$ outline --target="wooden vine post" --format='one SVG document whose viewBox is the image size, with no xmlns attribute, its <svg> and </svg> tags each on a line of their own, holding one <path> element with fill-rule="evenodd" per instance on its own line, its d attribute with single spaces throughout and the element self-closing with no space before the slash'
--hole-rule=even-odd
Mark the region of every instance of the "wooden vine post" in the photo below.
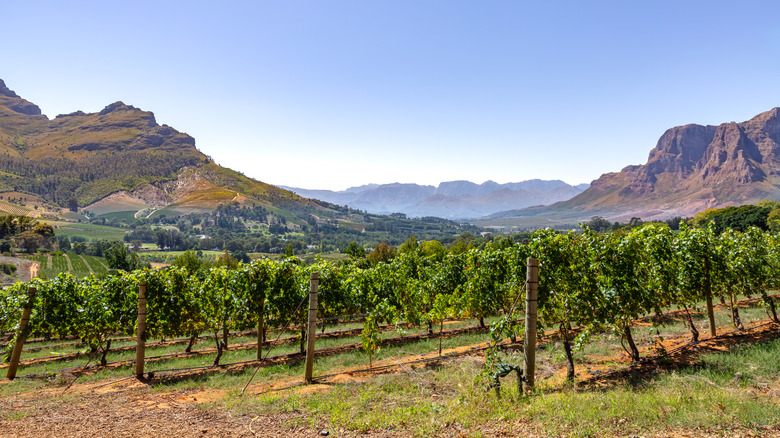
<svg viewBox="0 0 780 438">
<path fill-rule="evenodd" d="M 257 360 L 262 360 L 262 345 L 265 340 L 264 337 L 265 328 L 264 325 L 264 311 L 265 297 L 263 296 L 260 302 L 260 313 L 258 323 L 257 346 Z M 265 294 L 265 292 L 262 293 Z"/>
<path fill-rule="evenodd" d="M 705 268 L 706 278 L 705 289 L 707 312 L 709 321 L 710 335 L 713 337 L 717 335 L 716 327 L 715 325 L 714 310 L 712 296 L 711 274 L 709 258 L 705 258 Z"/>
<path fill-rule="evenodd" d="M 34 297 L 37 291 L 35 287 L 31 286 L 28 289 L 28 300 L 24 307 L 19 328 L 13 348 L 9 367 L 7 373 L 7 378 L 11 380 L 15 379 L 24 344 L 26 340 L 29 321 Z"/>
<path fill-rule="evenodd" d="M 528 392 L 533 391 L 535 379 L 535 360 L 537 336 L 537 305 L 538 291 L 539 269 L 539 260 L 532 258 L 527 258 L 526 298 L 525 323 L 524 360 L 524 367 L 523 374 L 526 380 L 523 384 L 523 391 Z"/>
<path fill-rule="evenodd" d="M 318 292 L 319 272 L 312 272 L 310 278 L 310 298 L 308 318 L 307 345 L 306 353 L 305 376 L 305 381 L 311 384 L 313 375 L 313 364 L 315 348 L 315 340 L 317 324 Z"/>
<path fill-rule="evenodd" d="M 146 320 L 146 289 L 147 285 L 144 283 L 139 284 L 138 301 L 137 337 L 135 375 L 139 378 L 141 378 L 144 372 L 145 360 L 145 342 Z"/>
</svg>

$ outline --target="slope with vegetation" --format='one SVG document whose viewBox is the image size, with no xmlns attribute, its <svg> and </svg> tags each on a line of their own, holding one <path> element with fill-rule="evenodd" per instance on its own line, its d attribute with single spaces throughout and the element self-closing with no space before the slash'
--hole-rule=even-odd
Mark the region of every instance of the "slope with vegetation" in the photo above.
<svg viewBox="0 0 780 438">
<path fill-rule="evenodd" d="M 0 81 L 0 208 L 10 212 L 51 219 L 56 215 L 61 220 L 113 225 L 132 230 L 127 239 L 159 244 L 160 249 L 224 249 L 227 242 L 232 242 L 230 250 L 248 252 L 281 252 L 285 246 L 292 245 L 298 254 L 310 247 L 336 251 L 355 239 L 370 247 L 384 240 L 398 245 L 413 233 L 425 238 L 453 237 L 463 232 L 476 232 L 477 228 L 436 218 L 408 219 L 403 215 L 380 216 L 324 202 L 311 200 L 220 166 L 196 149 L 193 138 L 166 125 L 159 125 L 153 114 L 117 101 L 97 113 L 75 112 L 49 120 L 38 107 L 18 96 Z M 70 226 L 61 222 L 62 236 L 74 237 Z M 96 233 L 91 240 L 101 240 Z"/>
</svg>

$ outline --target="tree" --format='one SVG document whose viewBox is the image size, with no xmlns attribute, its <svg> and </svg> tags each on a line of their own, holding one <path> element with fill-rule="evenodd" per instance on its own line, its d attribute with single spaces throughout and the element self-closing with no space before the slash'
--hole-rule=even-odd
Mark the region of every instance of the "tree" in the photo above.
<svg viewBox="0 0 780 438">
<path fill-rule="evenodd" d="M 445 257 L 447 253 L 446 249 L 442 243 L 436 240 L 420 242 L 420 252 L 423 257 L 431 257 L 437 260 L 441 260 Z"/>
<path fill-rule="evenodd" d="M 71 248 L 71 243 L 68 237 L 66 236 L 59 240 L 59 247 L 61 251 L 66 252 L 70 250 Z"/>
<path fill-rule="evenodd" d="M 398 249 L 398 253 L 402 254 L 411 252 L 416 251 L 419 245 L 418 244 L 417 236 L 412 235 L 403 243 L 402 243 Z"/>
<path fill-rule="evenodd" d="M 585 224 L 591 230 L 598 233 L 604 232 L 609 230 L 613 226 L 610 222 L 604 218 L 600 216 L 593 216 L 590 221 Z"/>
<path fill-rule="evenodd" d="M 241 250 L 233 251 L 230 252 L 231 257 L 232 257 L 241 263 L 250 263 L 251 259 L 247 253 L 242 249 Z"/>
<path fill-rule="evenodd" d="M 124 244 L 117 242 L 108 249 L 104 251 L 104 256 L 110 269 L 122 270 L 129 272 L 144 267 L 144 263 L 140 259 L 136 253 L 128 250 Z"/>
<path fill-rule="evenodd" d="M 25 249 L 26 253 L 32 254 L 38 251 L 38 248 L 45 247 L 47 242 L 45 238 L 39 234 L 32 231 L 26 231 L 17 235 L 16 239 L 16 245 L 21 248 Z"/>
<path fill-rule="evenodd" d="M 220 266 L 226 267 L 229 269 L 236 269 L 238 266 L 238 260 L 231 256 L 226 248 L 221 255 L 217 259 L 215 265 Z"/>
<path fill-rule="evenodd" d="M 199 257 L 192 250 L 188 250 L 183 253 L 174 259 L 172 265 L 178 267 L 184 268 L 190 275 L 194 274 L 203 267 L 203 260 Z"/>
<path fill-rule="evenodd" d="M 353 261 L 362 260 L 366 258 L 366 254 L 364 249 L 355 241 L 351 241 L 346 247 L 342 249 L 342 253 L 347 254 Z"/>
<path fill-rule="evenodd" d="M 373 250 L 369 253 L 367 257 L 370 262 L 375 265 L 381 262 L 386 263 L 393 259 L 396 255 L 396 250 L 390 245 L 385 241 L 383 241 L 375 246 Z"/>
</svg>

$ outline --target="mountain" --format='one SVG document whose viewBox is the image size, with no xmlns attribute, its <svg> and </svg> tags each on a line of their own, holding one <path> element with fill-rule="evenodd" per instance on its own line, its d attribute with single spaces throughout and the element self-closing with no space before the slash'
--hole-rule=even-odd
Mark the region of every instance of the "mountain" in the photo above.
<svg viewBox="0 0 780 438">
<path fill-rule="evenodd" d="M 478 234 L 484 230 L 472 225 L 439 218 L 410 219 L 400 216 L 381 216 L 303 197 L 284 189 L 249 178 L 238 172 L 220 166 L 197 149 L 193 138 L 157 121 L 153 113 L 117 101 L 95 113 L 75 112 L 48 119 L 39 107 L 16 94 L 0 79 L 0 214 L 26 215 L 49 221 L 59 228 L 69 229 L 68 221 L 112 225 L 124 228 L 128 239 L 157 244 L 159 248 L 203 250 L 226 249 L 238 259 L 250 252 L 277 253 L 290 251 L 314 261 L 314 252 L 336 252 L 353 242 L 367 249 L 383 241 L 397 247 L 414 234 L 420 240 L 453 240 L 464 233 Z M 409 185 L 386 187 L 370 185 L 353 189 L 351 196 L 364 197 L 367 189 L 377 194 L 370 200 L 380 206 L 398 204 L 399 200 L 432 193 L 434 188 Z M 106 233 L 96 230 L 91 240 L 105 239 Z M 164 232 L 153 225 L 167 226 Z"/>
<path fill-rule="evenodd" d="M 713 126 L 690 124 L 669 129 L 660 138 L 645 164 L 628 166 L 618 172 L 604 174 L 592 183 L 588 189 L 571 199 L 546 207 L 504 212 L 495 215 L 489 219 L 507 224 L 514 218 L 527 222 L 534 218 L 540 224 L 550 220 L 575 221 L 599 215 L 616 220 L 639 217 L 645 220 L 664 219 L 676 216 L 689 216 L 705 209 L 752 203 L 767 199 L 780 200 L 780 108 L 774 108 L 742 123 L 731 122 Z"/>
<path fill-rule="evenodd" d="M 352 188 L 342 191 L 312 190 L 290 187 L 282 187 L 302 196 L 379 214 L 402 213 L 415 217 L 435 216 L 445 218 L 474 218 L 509 209 L 551 203 L 570 198 L 585 190 L 580 186 L 571 186 L 559 180 L 546 181 L 536 179 L 521 182 L 502 184 L 490 181 L 479 184 L 467 181 L 453 181 L 440 183 L 437 187 L 425 185 L 395 183 L 382 185 L 372 184 Z"/>
<path fill-rule="evenodd" d="M 167 125 L 158 124 L 153 113 L 119 102 L 112 103 L 97 113 L 73 112 L 50 119 L 42 113 L 39 107 L 17 95 L 0 79 L 0 193 L 21 193 L 35 195 L 49 203 L 52 209 L 65 208 L 86 210 L 98 214 L 122 211 L 142 212 L 147 215 L 154 211 L 162 211 L 170 216 L 183 213 L 209 211 L 226 202 L 250 203 L 277 209 L 324 208 L 319 204 L 277 187 L 254 180 L 234 171 L 217 165 L 208 157 L 196 149 L 194 138 Z"/>
</svg>

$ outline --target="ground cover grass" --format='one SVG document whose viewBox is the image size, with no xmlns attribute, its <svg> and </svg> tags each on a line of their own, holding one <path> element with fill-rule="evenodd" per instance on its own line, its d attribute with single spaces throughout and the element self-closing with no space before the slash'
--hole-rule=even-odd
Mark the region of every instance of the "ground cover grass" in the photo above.
<svg viewBox="0 0 780 438">
<path fill-rule="evenodd" d="M 499 428 L 509 435 L 518 422 L 540 434 L 571 436 L 625 436 L 699 429 L 709 433 L 719 430 L 726 435 L 734 429 L 751 430 L 759 434 L 767 427 L 776 427 L 780 418 L 779 364 L 774 358 L 780 356 L 780 340 L 775 339 L 764 343 L 740 347 L 729 353 L 706 353 L 694 364 L 637 380 L 615 382 L 609 386 L 595 389 L 539 382 L 536 393 L 529 397 L 520 397 L 512 379 L 508 378 L 502 388 L 502 399 L 486 390 L 481 376 L 483 360 L 472 357 L 456 359 L 443 365 L 408 370 L 395 374 L 380 375 L 366 381 L 334 384 L 327 391 L 310 394 L 298 392 L 272 392 L 253 398 L 235 398 L 222 402 L 236 410 L 256 415 L 265 413 L 302 411 L 311 419 L 327 418 L 335 426 L 359 432 L 405 430 L 418 437 L 440 434 L 454 427 L 468 429 Z M 505 355 L 504 360 L 516 363 L 523 361 L 519 355 Z"/>
</svg>

